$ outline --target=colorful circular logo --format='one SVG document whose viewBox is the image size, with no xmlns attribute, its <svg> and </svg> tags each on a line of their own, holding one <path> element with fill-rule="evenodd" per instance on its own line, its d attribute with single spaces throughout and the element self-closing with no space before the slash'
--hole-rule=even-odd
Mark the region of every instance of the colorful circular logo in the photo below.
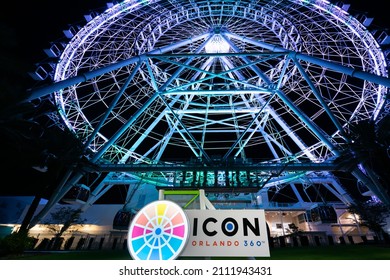
<svg viewBox="0 0 390 280">
<path fill-rule="evenodd" d="M 181 207 L 172 201 L 164 200 L 159 200 L 148 204 L 141 209 L 135 216 L 130 224 L 128 238 L 128 249 L 133 259 L 138 260 L 169 260 L 174 259 L 181 253 L 185 246 L 188 239 L 189 231 L 189 224 L 187 216 Z"/>
</svg>

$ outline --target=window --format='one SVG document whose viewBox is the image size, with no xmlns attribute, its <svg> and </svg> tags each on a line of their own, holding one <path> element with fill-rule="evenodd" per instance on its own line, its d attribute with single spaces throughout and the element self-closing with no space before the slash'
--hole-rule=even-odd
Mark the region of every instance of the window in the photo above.
<svg viewBox="0 0 390 280">
<path fill-rule="evenodd" d="M 299 224 L 307 222 L 305 213 L 300 214 L 298 216 L 298 220 Z"/>
</svg>

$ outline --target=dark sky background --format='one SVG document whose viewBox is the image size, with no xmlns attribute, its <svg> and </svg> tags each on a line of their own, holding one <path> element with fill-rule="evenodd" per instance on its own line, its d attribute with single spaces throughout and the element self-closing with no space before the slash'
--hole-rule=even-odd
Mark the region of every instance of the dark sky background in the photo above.
<svg viewBox="0 0 390 280">
<path fill-rule="evenodd" d="M 10 57 L 14 60 L 23 72 L 35 70 L 35 64 L 42 61 L 48 57 L 43 50 L 50 47 L 50 42 L 64 38 L 63 30 L 67 29 L 69 25 L 80 24 L 85 24 L 84 15 L 92 10 L 104 8 L 108 1 L 102 0 L 69 0 L 65 1 L 47 0 L 31 1 L 24 0 L 20 1 L 9 1 L 7 9 L 2 8 L 0 19 L 0 44 L 2 52 L 0 56 L 2 60 L 2 68 L 4 71 L 4 60 Z M 28 80 L 33 83 L 32 79 L 28 75 Z M 8 67 L 13 67 L 7 64 Z"/>
<path fill-rule="evenodd" d="M 102 0 L 77 0 L 57 1 L 49 0 L 29 1 L 24 0 L 20 1 L 8 1 L 8 8 L 3 7 L 0 13 L 0 81 L 1 89 L 0 96 L 6 92 L 13 92 L 15 87 L 20 91 L 35 86 L 36 82 L 27 73 L 35 69 L 35 64 L 40 62 L 47 58 L 44 49 L 50 47 L 50 42 L 58 40 L 64 37 L 63 31 L 73 24 L 85 24 L 84 15 L 93 10 L 104 10 L 108 1 Z M 357 1 L 350 1 L 350 13 L 355 15 L 354 11 L 364 13 L 374 18 L 373 25 L 384 28 L 390 28 L 390 14 L 384 6 L 383 0 Z M 1 179 L 10 178 L 11 182 L 9 186 L 0 186 L 0 195 L 11 194 L 22 185 L 26 188 L 25 182 L 39 181 L 42 175 L 35 171 L 23 174 L 16 170 L 8 170 L 2 167 L 0 173 Z M 1 144 L 2 137 L 0 132 L 0 146 L 4 149 L 8 149 L 6 145 Z M 33 184 L 27 187 L 33 192 Z M 2 157 L 3 162 L 7 165 L 7 160 Z M 23 161 L 23 157 L 17 160 Z"/>
<path fill-rule="evenodd" d="M 15 47 L 18 52 L 18 56 L 33 68 L 34 63 L 40 62 L 47 57 L 42 49 L 50 47 L 50 42 L 59 39 L 64 36 L 62 30 L 66 29 L 68 25 L 83 22 L 84 16 L 88 11 L 105 7 L 108 1 L 102 0 L 78 0 L 56 1 L 50 0 L 28 1 L 25 0 L 21 1 L 8 1 L 8 5 L 12 7 L 7 9 L 2 8 L 0 23 L 4 28 L 8 29 L 8 39 L 17 43 Z M 369 16 L 374 18 L 373 24 L 383 27 L 390 27 L 390 13 L 388 9 L 384 7 L 384 0 L 352 0 L 346 3 L 350 3 L 350 11 L 366 12 Z M 3 34 L 1 40 L 8 40 Z"/>
</svg>

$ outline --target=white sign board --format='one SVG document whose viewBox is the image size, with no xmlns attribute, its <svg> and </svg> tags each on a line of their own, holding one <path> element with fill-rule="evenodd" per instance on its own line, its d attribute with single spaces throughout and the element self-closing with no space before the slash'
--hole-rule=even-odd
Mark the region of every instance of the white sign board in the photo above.
<svg viewBox="0 0 390 280">
<path fill-rule="evenodd" d="M 189 238 L 185 247 L 180 255 L 183 256 L 209 256 L 254 257 L 258 256 L 265 257 L 269 257 L 270 255 L 264 210 L 259 209 L 255 210 L 184 210 L 189 220 Z"/>
</svg>

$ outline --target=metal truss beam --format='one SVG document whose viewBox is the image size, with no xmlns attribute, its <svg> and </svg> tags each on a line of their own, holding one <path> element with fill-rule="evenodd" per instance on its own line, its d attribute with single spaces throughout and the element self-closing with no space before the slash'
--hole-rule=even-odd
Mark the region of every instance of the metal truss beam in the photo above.
<svg viewBox="0 0 390 280">
<path fill-rule="evenodd" d="M 218 171 L 222 170 L 231 171 L 261 171 L 280 172 L 280 170 L 287 171 L 347 171 L 347 166 L 330 162 L 316 163 L 308 162 L 306 163 L 271 163 L 249 164 L 233 164 L 209 166 L 190 164 L 101 164 L 97 166 L 95 171 L 102 172 L 162 172 L 185 171 Z"/>
</svg>

